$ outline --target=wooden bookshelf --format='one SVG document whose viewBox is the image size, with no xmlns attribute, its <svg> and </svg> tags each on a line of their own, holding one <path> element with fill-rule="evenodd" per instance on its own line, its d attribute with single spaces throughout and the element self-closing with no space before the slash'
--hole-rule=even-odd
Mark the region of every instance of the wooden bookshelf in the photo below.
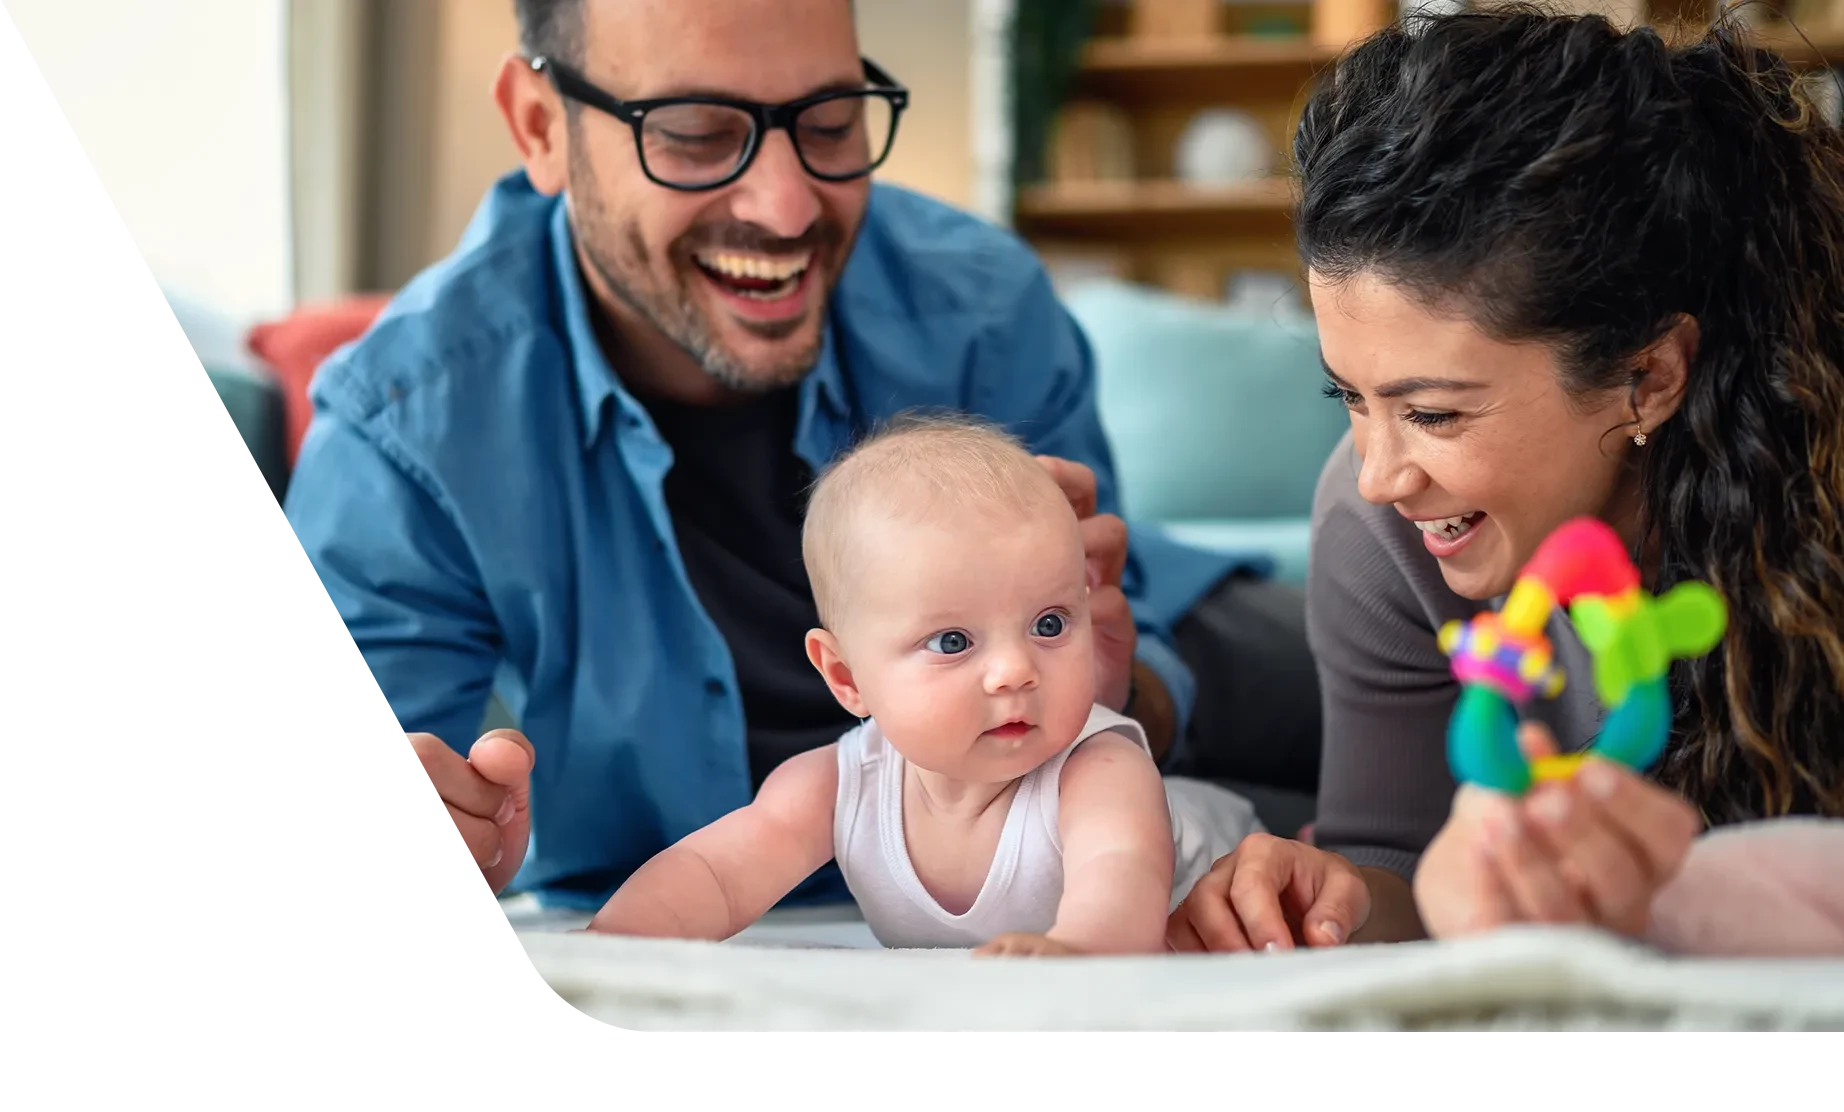
<svg viewBox="0 0 1844 1112">
<path fill-rule="evenodd" d="M 1281 176 L 1298 115 L 1316 79 L 1329 71 L 1347 47 L 1327 46 L 1304 31 L 1313 23 L 1312 3 L 1266 5 L 1258 14 L 1293 13 L 1301 34 L 1258 33 L 1235 21 L 1249 18 L 1246 6 L 1223 5 L 1219 24 L 1203 35 L 1135 35 L 1129 27 L 1106 27 L 1086 46 L 1070 100 L 1098 102 L 1117 107 L 1131 124 L 1132 180 L 1065 180 L 1020 189 L 1013 220 L 1019 232 L 1049 255 L 1071 253 L 1106 258 L 1121 276 L 1208 299 L 1220 296 L 1234 270 L 1251 267 L 1298 273 L 1292 238 L 1293 183 Z M 1198 110 L 1217 106 L 1240 108 L 1260 122 L 1274 154 L 1277 177 L 1232 186 L 1200 187 L 1176 180 L 1173 152 L 1190 119 Z M 1781 26 L 1757 29 L 1757 42 L 1784 55 L 1795 67 L 1844 66 L 1844 27 L 1807 28 L 1803 37 Z M 1643 13 L 1657 25 L 1697 35 L 1707 26 L 1690 0 L 1650 0 Z M 1134 4 L 1192 3 L 1196 0 L 1133 0 Z"/>
</svg>

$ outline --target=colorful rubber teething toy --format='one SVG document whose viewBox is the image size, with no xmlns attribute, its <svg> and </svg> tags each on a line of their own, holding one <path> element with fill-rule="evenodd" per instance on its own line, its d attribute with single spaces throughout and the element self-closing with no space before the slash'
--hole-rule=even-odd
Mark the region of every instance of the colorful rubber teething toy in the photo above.
<svg viewBox="0 0 1844 1112">
<path fill-rule="evenodd" d="M 1458 780 L 1520 796 L 1536 782 L 1569 778 L 1588 752 L 1526 760 L 1517 744 L 1518 710 L 1539 692 L 1553 699 L 1565 683 L 1544 630 L 1553 608 L 1567 606 L 1576 631 L 1592 656 L 1596 693 L 1608 713 L 1590 752 L 1643 772 L 1659 759 L 1667 740 L 1672 716 L 1666 678 L 1671 661 L 1704 655 L 1717 646 L 1726 624 L 1726 608 L 1718 592 L 1702 582 L 1683 582 L 1655 600 L 1641 585 L 1638 571 L 1613 529 L 1594 518 L 1579 518 L 1566 523 L 1549 536 L 1522 570 L 1501 612 L 1484 612 L 1468 622 L 1450 621 L 1439 631 L 1439 643 L 1463 689 L 1448 728 L 1448 758 Z"/>
</svg>

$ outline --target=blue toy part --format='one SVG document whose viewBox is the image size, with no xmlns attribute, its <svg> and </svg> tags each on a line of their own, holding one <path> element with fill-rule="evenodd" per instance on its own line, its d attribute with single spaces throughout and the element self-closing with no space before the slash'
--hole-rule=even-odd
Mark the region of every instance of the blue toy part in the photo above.
<svg viewBox="0 0 1844 1112">
<path fill-rule="evenodd" d="M 1463 688 L 1449 723 L 1447 738 L 1448 760 L 1459 782 L 1474 784 L 1511 795 L 1520 795 L 1531 787 L 1534 773 L 1517 745 L 1518 716 L 1514 707 L 1504 696 L 1487 687 L 1468 685 Z"/>
<path fill-rule="evenodd" d="M 1632 685 L 1625 700 L 1609 713 L 1591 750 L 1593 754 L 1640 771 L 1648 770 L 1662 755 L 1669 736 L 1672 717 L 1667 680 L 1661 678 Z"/>
</svg>

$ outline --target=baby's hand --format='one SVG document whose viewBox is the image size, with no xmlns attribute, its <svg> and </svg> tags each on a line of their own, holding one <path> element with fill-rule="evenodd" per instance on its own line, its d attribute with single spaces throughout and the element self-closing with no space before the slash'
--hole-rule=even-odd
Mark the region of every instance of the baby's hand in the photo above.
<svg viewBox="0 0 1844 1112">
<path fill-rule="evenodd" d="M 1079 956 L 1081 952 L 1067 945 L 1040 934 L 1014 932 L 1001 935 L 973 951 L 975 957 Z"/>
</svg>

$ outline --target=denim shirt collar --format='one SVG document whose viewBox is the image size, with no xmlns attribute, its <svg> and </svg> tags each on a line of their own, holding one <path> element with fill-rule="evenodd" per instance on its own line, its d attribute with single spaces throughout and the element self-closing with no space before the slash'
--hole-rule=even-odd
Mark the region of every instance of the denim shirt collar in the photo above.
<svg viewBox="0 0 1844 1112">
<path fill-rule="evenodd" d="M 568 208 L 560 196 L 554 208 L 549 228 L 555 277 L 561 294 L 566 344 L 577 388 L 583 449 L 591 449 L 603 431 L 612 397 L 615 408 L 637 426 L 651 428 L 651 420 L 644 408 L 620 383 L 595 333 L 590 316 L 590 296 L 578 266 Z M 803 382 L 796 448 L 816 470 L 839 448 L 837 432 L 850 417 L 850 409 L 838 347 L 838 323 L 829 306 L 818 363 Z M 828 434 L 817 410 L 823 404 L 833 421 Z"/>
</svg>

